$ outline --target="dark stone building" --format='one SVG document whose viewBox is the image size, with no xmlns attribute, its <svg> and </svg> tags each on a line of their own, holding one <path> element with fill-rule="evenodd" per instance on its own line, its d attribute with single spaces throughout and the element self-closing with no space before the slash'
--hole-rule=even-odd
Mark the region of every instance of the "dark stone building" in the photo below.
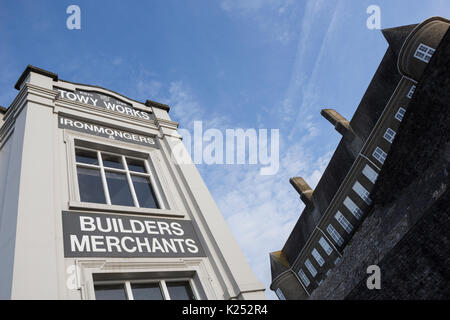
<svg viewBox="0 0 450 320">
<path fill-rule="evenodd" d="M 431 18 L 420 24 L 383 30 L 383 34 L 390 45 L 351 121 L 346 120 L 334 110 L 322 109 L 322 114 L 343 137 L 314 192 L 302 178 L 292 178 L 291 183 L 298 192 L 306 207 L 282 250 L 270 254 L 272 273 L 272 289 L 283 299 L 381 299 L 442 298 L 449 297 L 449 259 L 448 255 L 449 199 L 448 189 L 449 183 L 450 140 L 449 121 L 449 54 L 450 46 L 449 21 L 441 18 Z M 378 265 L 381 271 L 381 290 L 369 290 L 366 284 L 367 266 Z"/>
</svg>

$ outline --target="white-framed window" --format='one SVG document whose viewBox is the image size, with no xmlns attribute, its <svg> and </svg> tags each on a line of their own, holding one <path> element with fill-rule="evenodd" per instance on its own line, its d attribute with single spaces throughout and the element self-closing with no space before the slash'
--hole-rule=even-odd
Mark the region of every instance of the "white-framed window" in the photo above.
<svg viewBox="0 0 450 320">
<path fill-rule="evenodd" d="M 354 216 L 358 221 L 361 217 L 363 213 L 363 211 L 348 197 L 346 197 L 345 201 L 344 199 L 344 204 L 347 208 Z"/>
<path fill-rule="evenodd" d="M 151 168 L 148 159 L 135 157 L 118 152 L 105 151 L 87 147 L 75 146 L 76 175 L 78 184 L 78 189 L 80 202 L 104 204 L 131 207 L 165 209 L 160 190 L 156 183 L 155 174 Z"/>
<path fill-rule="evenodd" d="M 352 188 L 363 200 L 365 202 L 369 205 L 373 202 L 372 201 L 369 196 L 370 196 L 370 194 L 367 189 L 366 189 L 357 181 L 356 181 Z"/>
<path fill-rule="evenodd" d="M 395 131 L 390 128 L 387 128 L 387 129 L 383 137 L 389 142 L 392 143 L 395 137 L 396 133 Z"/>
<path fill-rule="evenodd" d="M 426 63 L 428 63 L 430 60 L 435 51 L 435 49 L 426 45 L 422 43 L 420 43 L 417 48 L 414 54 L 414 57 Z"/>
<path fill-rule="evenodd" d="M 405 110 L 404 108 L 400 107 L 397 112 L 395 116 L 395 120 L 396 119 L 401 122 L 403 119 L 406 112 L 406 108 Z"/>
<path fill-rule="evenodd" d="M 314 248 L 312 251 L 312 254 L 315 259 L 321 268 L 324 265 L 325 261 L 318 251 L 318 250 Z"/>
<path fill-rule="evenodd" d="M 313 277 L 315 277 L 317 275 L 317 271 L 315 267 L 313 265 L 309 259 L 308 258 L 305 262 L 305 265 Z"/>
<path fill-rule="evenodd" d="M 307 287 L 310 285 L 310 281 L 308 277 L 307 277 L 305 273 L 301 268 L 298 272 L 298 274 L 304 285 Z"/>
<path fill-rule="evenodd" d="M 149 281 L 145 280 L 137 280 L 125 281 L 121 280 L 117 281 L 102 281 L 94 283 L 95 300 L 196 300 L 198 299 L 192 286 L 192 282 L 188 279 L 181 279 L 179 280 L 153 280 Z"/>
<path fill-rule="evenodd" d="M 275 290 L 277 297 L 278 295 L 279 300 L 286 300 L 286 299 L 280 288 L 277 288 L 276 292 Z"/>
<path fill-rule="evenodd" d="M 362 172 L 364 176 L 368 178 L 374 185 L 378 177 L 378 173 L 371 167 L 368 165 L 366 165 Z"/>
<path fill-rule="evenodd" d="M 332 248 L 324 237 L 321 237 L 319 241 L 319 243 L 323 249 L 327 254 L 328 256 L 331 255 L 331 254 L 333 250 Z"/>
<path fill-rule="evenodd" d="M 416 87 L 415 85 L 412 85 L 407 95 L 407 98 L 412 99 L 413 95 L 415 91 Z"/>
<path fill-rule="evenodd" d="M 189 283 L 191 289 L 196 300 L 217 299 L 217 293 L 214 288 L 210 285 L 203 286 L 201 279 L 207 279 L 212 277 L 211 272 L 206 265 L 204 259 L 165 259 L 164 266 L 162 270 L 161 259 L 135 258 L 131 259 L 80 259 L 77 263 L 77 280 L 75 285 L 80 291 L 82 300 L 96 300 L 96 286 L 110 284 L 123 284 L 127 281 L 131 283 L 149 283 L 153 284 L 158 283 L 164 295 L 165 293 L 164 285 L 162 281 L 172 289 L 176 286 L 176 282 Z M 177 297 L 170 294 L 173 290 L 168 289 L 169 295 L 167 296 L 173 299 Z M 179 291 L 183 291 L 181 287 Z M 189 287 L 187 291 L 189 294 Z"/>
<path fill-rule="evenodd" d="M 382 164 L 384 164 L 385 159 L 386 160 L 387 155 L 388 154 L 381 149 L 382 148 L 376 147 L 373 153 L 373 157 L 377 160 Z"/>
<path fill-rule="evenodd" d="M 333 239 L 335 241 L 337 245 L 342 246 L 344 241 L 344 240 L 334 227 L 333 225 L 329 224 L 327 228 L 327 231 L 329 234 Z"/>
<path fill-rule="evenodd" d="M 337 211 L 336 215 L 335 213 L 335 218 L 346 232 L 349 234 L 351 233 L 353 229 L 353 225 L 345 218 L 340 211 Z"/>
</svg>

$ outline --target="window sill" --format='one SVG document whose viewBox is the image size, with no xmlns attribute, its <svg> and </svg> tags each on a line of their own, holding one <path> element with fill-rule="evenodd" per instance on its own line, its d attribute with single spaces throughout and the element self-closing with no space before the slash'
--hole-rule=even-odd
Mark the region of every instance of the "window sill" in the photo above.
<svg viewBox="0 0 450 320">
<path fill-rule="evenodd" d="M 100 211 L 114 213 L 124 213 L 144 215 L 158 216 L 167 217 L 184 217 L 185 213 L 177 211 L 162 209 L 142 208 L 121 206 L 115 205 L 110 205 L 94 203 L 79 202 L 75 201 L 69 201 L 69 209 L 81 210 L 90 211 Z"/>
</svg>

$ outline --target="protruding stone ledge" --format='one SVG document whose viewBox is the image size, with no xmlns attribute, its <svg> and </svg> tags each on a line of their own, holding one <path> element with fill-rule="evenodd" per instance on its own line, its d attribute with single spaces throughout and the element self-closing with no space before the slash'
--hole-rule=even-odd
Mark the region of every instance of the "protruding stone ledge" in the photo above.
<svg viewBox="0 0 450 320">
<path fill-rule="evenodd" d="M 290 183 L 299 194 L 302 201 L 308 206 L 313 204 L 312 198 L 313 192 L 313 191 L 306 181 L 303 178 L 299 177 L 294 177 L 290 179 Z"/>
<path fill-rule="evenodd" d="M 353 132 L 350 126 L 350 125 L 349 121 L 333 109 L 322 109 L 320 114 L 334 126 L 336 131 L 337 131 L 342 135 L 346 134 L 348 132 Z"/>
</svg>

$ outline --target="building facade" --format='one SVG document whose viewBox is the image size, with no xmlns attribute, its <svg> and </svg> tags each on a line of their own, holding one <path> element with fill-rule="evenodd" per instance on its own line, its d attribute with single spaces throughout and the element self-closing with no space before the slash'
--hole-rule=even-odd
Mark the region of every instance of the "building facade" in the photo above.
<svg viewBox="0 0 450 320">
<path fill-rule="evenodd" d="M 257 280 L 202 179 L 193 163 L 177 162 L 177 153 L 185 151 L 177 130 L 178 124 L 170 119 L 168 106 L 154 101 L 139 102 L 104 88 L 61 80 L 57 74 L 28 65 L 14 87 L 19 91 L 11 106 L 0 110 L 0 298 L 5 299 L 255 299 L 265 299 L 264 286 Z"/>
<path fill-rule="evenodd" d="M 351 252 L 346 251 L 347 246 L 367 216 L 371 215 L 374 205 L 371 196 L 390 150 L 424 71 L 448 30 L 450 22 L 444 18 L 433 17 L 420 24 L 383 30 L 383 34 L 390 45 L 351 121 L 347 120 L 334 110 L 325 108 L 321 113 L 343 137 L 315 190 L 311 189 L 305 180 L 300 177 L 291 178 L 290 182 L 299 193 L 306 206 L 282 250 L 270 254 L 272 277 L 271 289 L 275 291 L 280 299 L 319 299 L 356 298 L 355 294 L 351 296 L 336 293 L 336 288 L 347 278 L 335 276 L 336 283 L 323 285 L 333 272 L 335 266 L 340 265 L 343 259 L 355 259 Z M 383 231 L 378 229 L 379 234 L 373 235 L 375 239 L 380 238 Z M 365 261 L 370 266 L 375 261 Z M 372 246 L 378 246 L 377 242 L 373 241 Z M 316 290 L 321 286 L 326 288 L 322 290 Z M 331 290 L 335 295 L 328 295 Z"/>
</svg>

